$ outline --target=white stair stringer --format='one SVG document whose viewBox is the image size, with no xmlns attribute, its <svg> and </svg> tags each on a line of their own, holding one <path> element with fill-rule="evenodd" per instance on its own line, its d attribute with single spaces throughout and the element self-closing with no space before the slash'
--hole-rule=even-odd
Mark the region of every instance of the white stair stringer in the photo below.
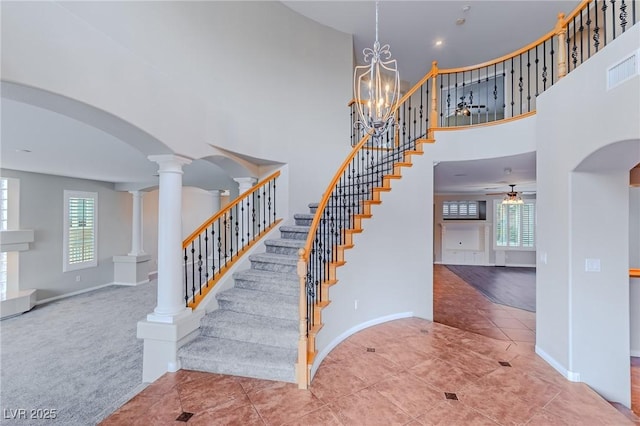
<svg viewBox="0 0 640 426">
<path fill-rule="evenodd" d="M 299 279 L 296 272 L 299 250 L 304 246 L 313 214 L 294 215 L 295 225 L 280 226 L 281 238 L 265 240 L 266 252 L 250 255 L 251 269 L 233 273 L 234 287 L 216 294 L 219 308 L 202 318 L 199 337 L 180 348 L 178 354 L 182 367 L 186 369 L 296 383 L 295 368 L 299 335 Z"/>
</svg>

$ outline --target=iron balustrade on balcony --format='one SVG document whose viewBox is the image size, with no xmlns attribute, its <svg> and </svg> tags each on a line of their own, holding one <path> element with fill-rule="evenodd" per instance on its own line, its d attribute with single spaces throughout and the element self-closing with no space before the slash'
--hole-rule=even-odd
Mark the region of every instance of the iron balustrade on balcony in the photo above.
<svg viewBox="0 0 640 426">
<path fill-rule="evenodd" d="M 281 221 L 277 216 L 276 205 L 276 181 L 281 172 L 277 171 L 242 194 L 206 221 L 183 242 L 184 282 L 184 300 L 187 307 L 195 308 L 204 297 L 244 252 Z"/>
<path fill-rule="evenodd" d="M 567 35 L 566 40 L 566 54 L 567 72 L 570 72 L 637 23 L 637 9 L 640 3 L 636 1 L 614 0 L 592 0 L 587 7 L 579 8 L 567 17 L 566 22 L 563 27 Z"/>
</svg>

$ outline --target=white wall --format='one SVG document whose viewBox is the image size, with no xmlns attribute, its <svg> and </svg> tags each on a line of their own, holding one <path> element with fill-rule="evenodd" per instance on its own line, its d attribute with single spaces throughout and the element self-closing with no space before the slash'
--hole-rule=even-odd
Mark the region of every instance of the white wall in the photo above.
<svg viewBox="0 0 640 426">
<path fill-rule="evenodd" d="M 113 267 L 112 256 L 125 254 L 131 249 L 131 215 L 132 203 L 130 194 L 114 191 L 113 184 L 3 169 L 1 175 L 20 179 L 20 228 L 34 230 L 35 240 L 30 246 L 30 250 L 18 253 L 20 257 L 19 286 L 20 290 L 37 289 L 37 301 L 107 284 L 113 282 Z M 63 272 L 63 234 L 64 190 L 98 192 L 98 266 L 69 272 Z"/>
<path fill-rule="evenodd" d="M 354 235 L 354 248 L 345 252 L 346 265 L 337 269 L 339 283 L 329 289 L 330 305 L 322 311 L 323 326 L 315 342 L 319 353 L 314 366 L 315 372 L 325 355 L 343 339 L 366 325 L 372 325 L 378 321 L 408 314 L 429 320 L 433 320 L 433 251 L 432 247 L 433 231 L 433 164 L 431 156 L 413 156 L 414 166 L 402 170 L 403 179 L 393 182 L 391 192 L 382 194 L 383 203 L 372 207 L 373 218 L 363 221 L 363 233 Z M 354 308 L 356 299 L 359 307 Z"/>
<path fill-rule="evenodd" d="M 539 96 L 536 128 L 537 148 L 537 227 L 538 231 L 537 298 L 537 351 L 558 369 L 574 379 L 582 379 L 608 400 L 630 405 L 629 358 L 629 284 L 628 273 L 629 243 L 628 170 L 640 160 L 640 130 L 637 118 L 640 114 L 640 80 L 637 76 L 610 91 L 606 91 L 606 69 L 640 47 L 640 26 L 636 25 L 551 88 Z M 601 260 L 601 272 L 585 272 L 585 258 L 596 258 Z M 610 214 L 612 205 L 619 206 L 614 215 Z"/>
<path fill-rule="evenodd" d="M 142 129 L 180 154 L 195 158 L 216 154 L 213 145 L 253 157 L 291 164 L 291 199 L 295 211 L 305 210 L 307 203 L 319 199 L 327 183 L 349 150 L 347 103 L 351 94 L 352 54 L 351 36 L 321 25 L 299 15 L 278 2 L 75 2 L 2 3 L 2 79 L 61 94 L 104 110 Z"/>
<path fill-rule="evenodd" d="M 629 194 L 629 267 L 634 268 L 640 268 L 640 187 L 629 187 Z M 630 347 L 632 356 L 640 357 L 640 278 L 630 279 L 630 298 L 629 302 L 630 308 Z"/>
</svg>

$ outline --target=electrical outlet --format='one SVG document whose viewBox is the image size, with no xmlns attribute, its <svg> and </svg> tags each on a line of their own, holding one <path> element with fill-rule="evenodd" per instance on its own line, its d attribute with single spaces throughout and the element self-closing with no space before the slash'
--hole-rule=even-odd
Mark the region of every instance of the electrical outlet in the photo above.
<svg viewBox="0 0 640 426">
<path fill-rule="evenodd" d="M 80 282 L 81 280 L 81 276 L 79 275 L 78 274 L 75 278 L 76 282 Z"/>
</svg>

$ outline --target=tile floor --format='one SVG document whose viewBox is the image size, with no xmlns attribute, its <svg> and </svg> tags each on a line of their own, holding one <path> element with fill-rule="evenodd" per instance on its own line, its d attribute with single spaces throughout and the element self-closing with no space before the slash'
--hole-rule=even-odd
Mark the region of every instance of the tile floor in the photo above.
<svg viewBox="0 0 640 426">
<path fill-rule="evenodd" d="M 474 332 L 416 318 L 401 319 L 369 328 L 349 337 L 329 354 L 320 367 L 309 390 L 302 391 L 292 384 L 182 370 L 165 374 L 104 421 L 101 425 L 230 425 L 458 425 L 618 425 L 635 424 L 583 384 L 568 382 L 533 352 L 532 329 L 536 326 L 529 313 L 482 302 L 474 289 L 448 275 L 446 268 L 436 267 L 434 304 L 439 321 L 454 322 L 456 327 L 468 327 Z M 457 302 L 450 292 L 458 293 Z M 453 316 L 456 302 L 458 314 Z"/>
</svg>

